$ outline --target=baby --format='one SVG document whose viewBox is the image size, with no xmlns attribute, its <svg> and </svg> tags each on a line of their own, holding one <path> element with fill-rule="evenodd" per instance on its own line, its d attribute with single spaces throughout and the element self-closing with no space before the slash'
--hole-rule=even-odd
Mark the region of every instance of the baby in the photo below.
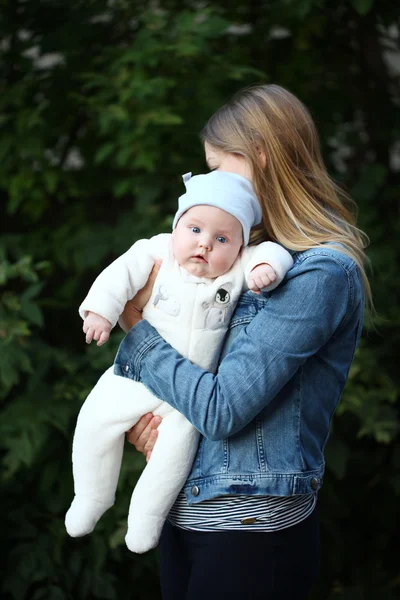
<svg viewBox="0 0 400 600">
<path fill-rule="evenodd" d="M 190 173 L 183 176 L 187 192 L 179 198 L 179 207 L 174 219 L 172 234 L 162 234 L 138 241 L 98 276 L 79 310 L 83 320 L 87 343 L 94 339 L 101 345 L 106 342 L 126 304 L 145 284 L 156 260 L 163 260 L 151 296 L 142 314 L 172 346 L 194 363 L 211 372 L 215 372 L 227 327 L 240 294 L 247 288 L 257 293 L 264 289 L 272 290 L 279 284 L 293 263 L 291 255 L 277 243 L 265 242 L 254 247 L 247 247 L 251 227 L 262 221 L 261 209 L 250 181 L 238 174 L 214 171 L 208 174 L 191 177 Z M 142 553 L 156 546 L 165 520 L 172 505 L 188 476 L 199 440 L 199 433 L 183 415 L 155 396 L 140 383 L 120 376 L 116 364 L 103 374 L 81 408 L 76 427 L 73 444 L 73 467 L 75 497 L 65 519 L 67 532 L 75 538 L 91 532 L 104 512 L 113 505 L 121 464 L 125 434 L 144 414 L 151 412 L 162 417 L 156 446 L 133 492 L 129 510 L 126 543 L 130 551 Z M 129 372 L 129 360 L 122 368 Z"/>
</svg>

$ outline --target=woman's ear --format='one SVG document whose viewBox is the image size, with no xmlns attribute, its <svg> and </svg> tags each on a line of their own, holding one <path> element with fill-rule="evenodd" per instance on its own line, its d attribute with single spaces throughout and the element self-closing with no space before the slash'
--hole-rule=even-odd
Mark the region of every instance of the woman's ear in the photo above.
<svg viewBox="0 0 400 600">
<path fill-rule="evenodd" d="M 259 156 L 260 163 L 263 169 L 265 169 L 267 161 L 266 159 L 266 155 L 265 151 L 261 148 L 261 146 L 257 144 L 256 148 L 258 156 Z"/>
</svg>

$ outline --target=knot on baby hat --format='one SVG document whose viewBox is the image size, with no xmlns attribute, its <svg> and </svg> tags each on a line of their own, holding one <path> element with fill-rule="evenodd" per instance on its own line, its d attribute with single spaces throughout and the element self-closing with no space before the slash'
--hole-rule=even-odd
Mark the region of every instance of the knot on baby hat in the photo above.
<svg viewBox="0 0 400 600">
<path fill-rule="evenodd" d="M 175 228 L 180 217 L 190 208 L 197 205 L 205 205 L 214 206 L 227 212 L 238 219 L 242 226 L 244 245 L 248 244 L 251 227 L 258 224 L 262 221 L 262 210 L 251 182 L 243 176 L 233 173 L 215 170 L 207 174 L 203 174 L 192 177 L 190 172 L 182 176 L 186 187 L 186 193 L 179 198 L 178 209 L 173 222 L 173 229 Z"/>
</svg>

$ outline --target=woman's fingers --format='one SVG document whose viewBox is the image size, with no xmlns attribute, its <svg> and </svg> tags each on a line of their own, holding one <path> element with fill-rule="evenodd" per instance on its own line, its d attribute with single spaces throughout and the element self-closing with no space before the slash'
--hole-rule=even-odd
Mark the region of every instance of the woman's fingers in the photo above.
<svg viewBox="0 0 400 600">
<path fill-rule="evenodd" d="M 152 452 L 153 449 L 157 440 L 158 434 L 158 430 L 156 429 L 152 429 L 148 440 L 146 444 L 145 443 L 144 453 L 146 457 L 146 461 L 147 463 L 150 459 Z"/>
<path fill-rule="evenodd" d="M 136 450 L 143 452 L 144 448 L 145 440 L 140 441 L 140 437 L 148 426 L 153 417 L 153 413 L 149 413 L 142 416 L 138 422 L 131 429 L 127 431 L 126 436 L 128 442 L 135 446 Z"/>
<path fill-rule="evenodd" d="M 160 269 L 162 261 L 156 261 L 150 274 L 147 282 L 143 288 L 126 304 L 124 310 L 119 319 L 119 324 L 125 332 L 129 331 L 134 325 L 142 319 L 142 311 L 144 307 L 150 299 L 152 292 L 155 280 Z"/>
<path fill-rule="evenodd" d="M 129 430 L 126 435 L 128 442 L 134 445 L 136 449 L 146 455 L 153 450 L 158 435 L 157 428 L 162 420 L 160 416 L 154 416 L 151 412 L 141 417 L 141 418 L 134 427 Z"/>
<path fill-rule="evenodd" d="M 150 299 L 156 278 L 161 267 L 162 261 L 156 261 L 150 274 L 146 284 L 134 297 L 131 301 L 138 310 L 142 310 L 147 303 Z"/>
</svg>

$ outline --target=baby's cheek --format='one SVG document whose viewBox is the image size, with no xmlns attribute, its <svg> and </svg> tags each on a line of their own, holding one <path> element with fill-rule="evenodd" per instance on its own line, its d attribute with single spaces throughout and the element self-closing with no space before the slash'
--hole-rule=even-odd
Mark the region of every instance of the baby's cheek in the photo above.
<svg viewBox="0 0 400 600">
<path fill-rule="evenodd" d="M 172 242 L 172 248 L 175 259 L 180 263 L 182 258 L 182 244 L 180 243 L 179 236 L 175 235 L 174 236 L 176 229 L 173 233 Z"/>
</svg>

